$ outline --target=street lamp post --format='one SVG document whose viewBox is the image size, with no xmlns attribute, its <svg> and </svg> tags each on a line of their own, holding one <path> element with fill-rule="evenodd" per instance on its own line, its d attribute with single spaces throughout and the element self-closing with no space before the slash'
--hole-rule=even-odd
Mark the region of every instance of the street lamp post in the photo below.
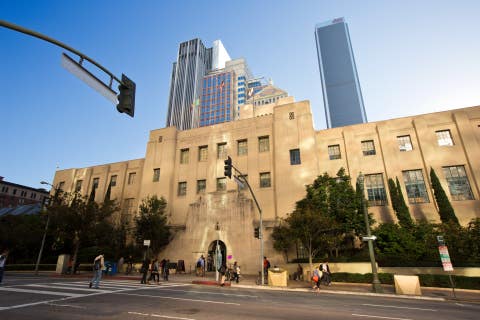
<svg viewBox="0 0 480 320">
<path fill-rule="evenodd" d="M 47 220 L 45 226 L 44 233 L 42 239 L 41 246 L 38 255 L 35 267 L 35 275 L 38 275 L 38 272 L 39 266 L 43 252 L 45 242 L 48 229 L 49 226 L 50 216 L 47 211 Z M 55 190 L 54 199 L 57 197 L 58 193 L 58 188 L 55 187 L 51 184 L 47 182 L 43 181 L 39 182 L 42 184 L 49 185 Z M 44 202 L 41 210 L 45 210 L 48 203 Z"/>
<path fill-rule="evenodd" d="M 369 252 L 371 264 L 373 279 L 372 283 L 373 291 L 377 293 L 382 293 L 383 291 L 378 276 L 376 264 L 373 247 L 373 238 L 371 234 L 370 226 L 367 209 L 367 205 L 364 199 L 364 175 L 360 172 L 358 179 L 359 185 L 361 189 L 361 193 L 362 209 L 364 216 L 366 228 L 368 243 Z"/>
</svg>

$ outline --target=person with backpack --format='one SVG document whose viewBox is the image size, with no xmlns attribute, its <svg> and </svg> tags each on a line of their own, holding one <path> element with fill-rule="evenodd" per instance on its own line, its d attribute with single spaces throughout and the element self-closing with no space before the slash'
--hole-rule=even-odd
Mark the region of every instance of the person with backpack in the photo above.
<svg viewBox="0 0 480 320">
<path fill-rule="evenodd" d="M 271 265 L 270 264 L 269 260 L 264 256 L 263 264 L 264 272 L 264 277 L 266 281 L 264 282 L 268 282 L 268 271 Z"/>
<path fill-rule="evenodd" d="M 102 270 L 104 266 L 104 256 L 105 255 L 101 254 L 94 259 L 93 266 L 93 271 L 94 275 L 92 280 L 90 281 L 89 286 L 91 289 L 93 285 L 93 288 L 97 289 L 99 288 L 99 284 L 102 276 Z"/>
<path fill-rule="evenodd" d="M 313 281 L 315 285 L 313 287 L 314 292 L 319 292 L 320 290 L 320 284 L 322 276 L 322 271 L 320 270 L 321 266 L 318 266 L 320 267 L 314 269 L 313 272 L 312 281 Z"/>
</svg>

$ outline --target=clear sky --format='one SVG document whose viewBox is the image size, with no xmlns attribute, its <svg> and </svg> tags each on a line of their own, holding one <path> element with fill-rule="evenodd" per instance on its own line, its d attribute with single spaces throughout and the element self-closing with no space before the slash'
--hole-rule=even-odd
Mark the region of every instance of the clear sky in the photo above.
<svg viewBox="0 0 480 320">
<path fill-rule="evenodd" d="M 0 5 L 0 18 L 47 35 L 65 43 L 88 55 L 119 77 L 124 73 L 137 83 L 135 119 L 118 113 L 114 105 L 61 67 L 60 60 L 62 49 L 40 40 L 0 27 L 0 122 L 1 126 L 0 159 L 0 175 L 8 181 L 40 188 L 39 180 L 52 181 L 56 169 L 78 168 L 144 157 L 149 130 L 165 127 L 171 70 L 180 42 L 198 37 L 209 47 L 215 39 L 221 39 L 232 58 L 245 58 L 255 76 L 272 77 L 275 85 L 286 90 L 298 100 L 310 100 L 316 129 L 326 129 L 314 34 L 314 24 L 343 16 L 348 24 L 368 119 L 374 121 L 471 106 L 480 104 L 480 18 L 480 1 L 425 1 L 388 0 L 316 1 L 247 0 L 239 1 L 102 1 L 94 0 L 72 1 L 47 1 L 1 0 Z"/>
</svg>

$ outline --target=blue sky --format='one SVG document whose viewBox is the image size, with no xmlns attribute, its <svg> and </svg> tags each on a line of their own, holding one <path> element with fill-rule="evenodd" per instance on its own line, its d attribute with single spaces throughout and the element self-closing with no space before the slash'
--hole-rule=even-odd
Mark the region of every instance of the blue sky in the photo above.
<svg viewBox="0 0 480 320">
<path fill-rule="evenodd" d="M 480 104 L 479 19 L 480 1 L 332 1 L 121 1 L 39 1 L 1 0 L 0 5 L 0 18 L 47 35 L 65 43 L 88 55 L 119 77 L 124 73 L 137 83 L 135 119 L 119 113 L 110 102 L 61 67 L 60 60 L 62 49 L 37 39 L 0 27 L 0 120 L 2 131 L 0 154 L 0 175 L 8 181 L 40 188 L 40 180 L 52 181 L 56 169 L 77 168 L 144 157 L 149 131 L 165 126 L 171 68 L 180 42 L 198 37 L 209 47 L 215 39 L 221 39 L 232 58 L 245 58 L 255 76 L 272 77 L 276 86 L 286 90 L 298 100 L 310 100 L 316 129 L 326 129 L 314 36 L 314 24 L 338 17 L 345 17 L 348 24 L 368 119 L 375 121 L 476 105 Z"/>
</svg>

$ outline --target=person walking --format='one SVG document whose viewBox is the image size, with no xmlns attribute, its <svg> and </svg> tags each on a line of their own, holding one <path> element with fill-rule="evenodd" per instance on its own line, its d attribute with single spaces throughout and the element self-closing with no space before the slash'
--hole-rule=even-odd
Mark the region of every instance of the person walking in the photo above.
<svg viewBox="0 0 480 320">
<path fill-rule="evenodd" d="M 225 279 L 226 269 L 227 271 L 226 266 L 224 262 L 221 267 L 220 267 L 218 271 L 219 271 L 221 277 L 220 278 L 220 286 L 222 286 L 222 288 L 225 284 Z"/>
<path fill-rule="evenodd" d="M 141 269 L 142 276 L 141 280 L 141 284 L 146 284 L 147 282 L 147 276 L 149 269 L 149 259 L 145 258 L 145 259 L 142 264 Z"/>
<path fill-rule="evenodd" d="M 169 259 L 167 259 L 164 264 L 163 267 L 163 276 L 165 281 L 166 281 L 170 280 L 168 279 L 169 275 L 169 263 L 170 263 Z"/>
<path fill-rule="evenodd" d="M 158 284 L 159 284 L 159 266 L 158 259 L 155 258 L 152 262 L 150 270 L 151 270 L 151 273 L 148 283 L 149 285 L 151 280 L 152 282 L 152 280 Z M 156 279 L 158 280 L 155 280 Z"/>
<path fill-rule="evenodd" d="M 93 271 L 94 275 L 92 279 L 89 284 L 89 287 L 92 288 L 98 289 L 102 275 L 102 270 L 104 266 L 104 256 L 105 255 L 101 254 L 94 259 L 93 266 Z"/>
<path fill-rule="evenodd" d="M 235 261 L 233 267 L 233 281 L 234 279 L 236 283 L 239 283 L 240 270 L 240 266 L 238 265 L 237 261 Z"/>
<path fill-rule="evenodd" d="M 313 272 L 312 280 L 314 283 L 313 289 L 315 292 L 319 292 L 320 290 L 320 282 L 322 277 L 322 273 L 319 268 L 322 266 L 318 266 L 320 267 L 314 269 Z"/>
<path fill-rule="evenodd" d="M 322 272 L 322 281 L 328 286 L 332 285 L 331 284 L 331 273 L 329 268 L 328 261 L 325 261 L 325 262 L 321 264 L 320 269 Z"/>
<path fill-rule="evenodd" d="M 5 269 L 6 260 L 9 252 L 7 251 L 9 250 L 4 250 L 0 256 L 0 285 L 2 284 L 4 271 Z"/>
</svg>

